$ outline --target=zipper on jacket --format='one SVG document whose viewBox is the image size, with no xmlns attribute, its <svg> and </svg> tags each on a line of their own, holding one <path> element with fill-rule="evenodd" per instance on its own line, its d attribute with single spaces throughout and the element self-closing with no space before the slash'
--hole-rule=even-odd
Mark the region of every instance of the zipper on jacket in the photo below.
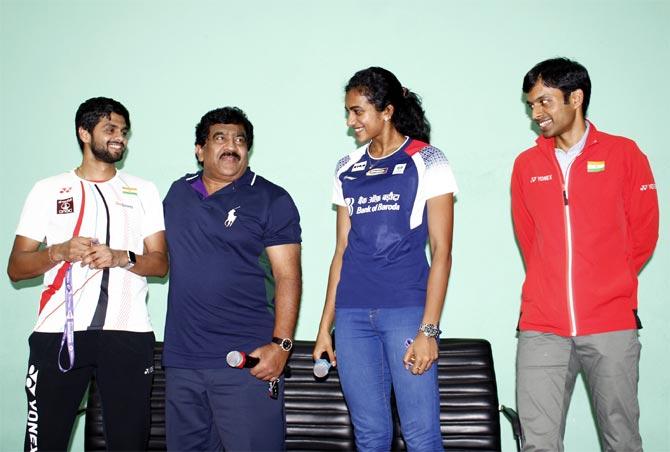
<svg viewBox="0 0 670 452">
<path fill-rule="evenodd" d="M 572 245 L 572 232 L 570 219 L 569 190 L 569 178 L 571 166 L 579 155 L 568 164 L 565 177 L 559 164 L 555 156 L 553 160 L 561 179 L 561 185 L 564 208 L 564 221 L 566 234 L 565 238 L 566 248 L 566 291 L 567 307 L 569 316 L 570 336 L 576 336 L 577 332 L 577 328 L 574 304 L 573 277 L 572 276 L 572 256 L 573 252 Z"/>
</svg>

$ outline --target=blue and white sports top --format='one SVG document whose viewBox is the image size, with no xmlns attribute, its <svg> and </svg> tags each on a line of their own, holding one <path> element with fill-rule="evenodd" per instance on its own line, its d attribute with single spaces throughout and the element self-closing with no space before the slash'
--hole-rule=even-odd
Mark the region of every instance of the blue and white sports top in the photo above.
<svg viewBox="0 0 670 452">
<path fill-rule="evenodd" d="M 426 201 L 430 198 L 449 193 L 457 193 L 458 188 L 447 159 L 440 150 L 420 141 L 408 138 L 396 152 L 381 159 L 373 159 L 368 152 L 369 144 L 361 147 L 338 161 L 333 189 L 333 203 L 348 208 L 351 222 L 336 298 L 336 308 L 365 308 L 423 306 L 425 301 L 429 267 L 425 251 L 428 235 Z"/>
</svg>

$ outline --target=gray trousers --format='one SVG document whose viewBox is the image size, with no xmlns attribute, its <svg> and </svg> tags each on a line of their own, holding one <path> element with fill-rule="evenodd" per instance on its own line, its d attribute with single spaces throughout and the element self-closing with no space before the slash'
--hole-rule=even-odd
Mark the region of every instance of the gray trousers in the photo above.
<svg viewBox="0 0 670 452">
<path fill-rule="evenodd" d="M 583 336 L 563 337 L 548 333 L 525 331 L 519 333 L 517 353 L 517 405 L 523 433 L 523 451 L 562 451 L 567 412 L 578 372 L 584 371 L 597 422 L 601 444 L 604 451 L 642 451 L 642 443 L 639 431 L 639 408 L 637 394 L 639 357 L 641 347 L 636 329 Z"/>
</svg>

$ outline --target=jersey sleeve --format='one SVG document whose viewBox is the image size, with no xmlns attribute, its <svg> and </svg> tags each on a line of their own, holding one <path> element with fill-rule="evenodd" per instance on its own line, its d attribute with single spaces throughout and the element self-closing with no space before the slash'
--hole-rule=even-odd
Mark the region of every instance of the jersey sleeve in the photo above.
<svg viewBox="0 0 670 452">
<path fill-rule="evenodd" d="M 348 155 L 339 160 L 337 163 L 333 180 L 332 196 L 331 199 L 332 203 L 341 206 L 346 206 L 342 187 L 342 183 L 340 178 L 340 174 L 344 171 L 350 162 L 351 157 Z"/>
<path fill-rule="evenodd" d="M 636 272 L 640 272 L 647 261 L 651 256 L 658 240 L 659 228 L 659 215 L 658 198 L 655 181 L 647 158 L 639 149 L 635 143 L 632 156 L 626 176 L 627 177 L 624 195 L 624 204 L 626 212 L 628 227 L 630 231 L 632 240 L 632 259 Z"/>
<path fill-rule="evenodd" d="M 157 232 L 165 230 L 163 205 L 161 201 L 157 187 L 152 183 L 147 183 L 145 199 L 143 199 L 144 215 L 142 222 L 142 237 L 144 238 L 148 237 Z"/>
<path fill-rule="evenodd" d="M 337 174 L 333 179 L 332 199 L 332 203 L 341 206 L 346 206 L 342 189 L 342 184 Z"/>
<path fill-rule="evenodd" d="M 293 243 L 301 243 L 301 235 L 300 218 L 298 210 L 289 194 L 285 193 L 276 198 L 272 201 L 269 209 L 268 222 L 263 238 L 263 243 L 265 247 Z"/>
<path fill-rule="evenodd" d="M 458 194 L 458 187 L 454 175 L 447 159 L 441 150 L 430 146 L 421 151 L 421 156 L 426 167 L 425 172 L 425 182 L 422 184 L 423 194 L 422 198 L 426 200 L 437 196 L 449 193 Z"/>
<path fill-rule="evenodd" d="M 20 235 L 40 242 L 45 240 L 48 224 L 48 201 L 43 182 L 39 182 L 34 185 L 25 201 L 16 232 L 16 235 Z M 53 210 L 57 207 L 52 206 Z"/>
<path fill-rule="evenodd" d="M 522 178 L 522 163 L 520 157 L 515 160 L 511 180 L 511 210 L 514 230 L 525 264 L 528 265 L 529 255 L 535 239 L 535 226 L 534 221 L 526 205 L 523 189 Z"/>
</svg>

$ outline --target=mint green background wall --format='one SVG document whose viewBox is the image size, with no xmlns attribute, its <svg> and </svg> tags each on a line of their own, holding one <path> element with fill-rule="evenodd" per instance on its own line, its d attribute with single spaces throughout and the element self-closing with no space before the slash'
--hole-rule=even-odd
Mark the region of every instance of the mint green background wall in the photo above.
<svg viewBox="0 0 670 452">
<path fill-rule="evenodd" d="M 258 131 L 251 162 L 253 169 L 291 191 L 301 211 L 304 234 L 304 292 L 297 338 L 315 338 L 333 245 L 335 217 L 330 205 L 330 180 L 337 158 L 355 147 L 344 124 L 342 87 L 356 69 L 381 64 L 395 72 L 404 84 L 421 94 L 434 131 L 432 140 L 450 158 L 461 189 L 456 206 L 454 266 L 442 324 L 449 337 L 485 337 L 493 344 L 501 403 L 514 404 L 515 329 L 523 268 L 513 237 L 509 211 L 508 181 L 514 157 L 535 139 L 519 90 L 523 74 L 537 61 L 559 55 L 569 55 L 588 66 L 594 85 L 590 116 L 600 129 L 634 138 L 652 161 L 663 209 L 667 205 L 670 158 L 663 135 L 667 133 L 670 60 L 670 6 L 667 2 L 585 1 L 541 2 L 448 1 L 224 2 L 0 0 L 0 144 L 3 212 L 0 233 L 0 262 L 5 265 L 24 198 L 35 180 L 75 167 L 81 157 L 74 138 L 73 116 L 80 101 L 103 94 L 122 100 L 131 112 L 133 132 L 124 169 L 155 181 L 163 194 L 173 180 L 196 167 L 192 153 L 194 125 L 205 111 L 221 105 L 240 105 L 248 114 Z M 642 355 L 640 392 L 642 433 L 647 451 L 670 451 L 669 339 L 668 276 L 670 253 L 664 227 L 656 254 L 641 276 Z M 13 286 L 4 274 L 0 285 L 1 359 L 0 388 L 0 450 L 19 450 L 22 443 L 25 409 L 24 383 L 28 335 L 33 325 L 40 288 L 37 281 Z M 567 451 L 596 451 L 597 438 L 583 384 L 578 384 L 569 415 L 566 437 Z M 149 306 L 158 337 L 162 339 L 167 285 L 159 282 L 150 286 Z M 514 450 L 509 427 L 503 424 L 504 450 Z M 71 449 L 83 450 L 82 428 L 78 429 Z M 670 221 L 666 209 L 662 210 L 662 226 Z"/>
</svg>

